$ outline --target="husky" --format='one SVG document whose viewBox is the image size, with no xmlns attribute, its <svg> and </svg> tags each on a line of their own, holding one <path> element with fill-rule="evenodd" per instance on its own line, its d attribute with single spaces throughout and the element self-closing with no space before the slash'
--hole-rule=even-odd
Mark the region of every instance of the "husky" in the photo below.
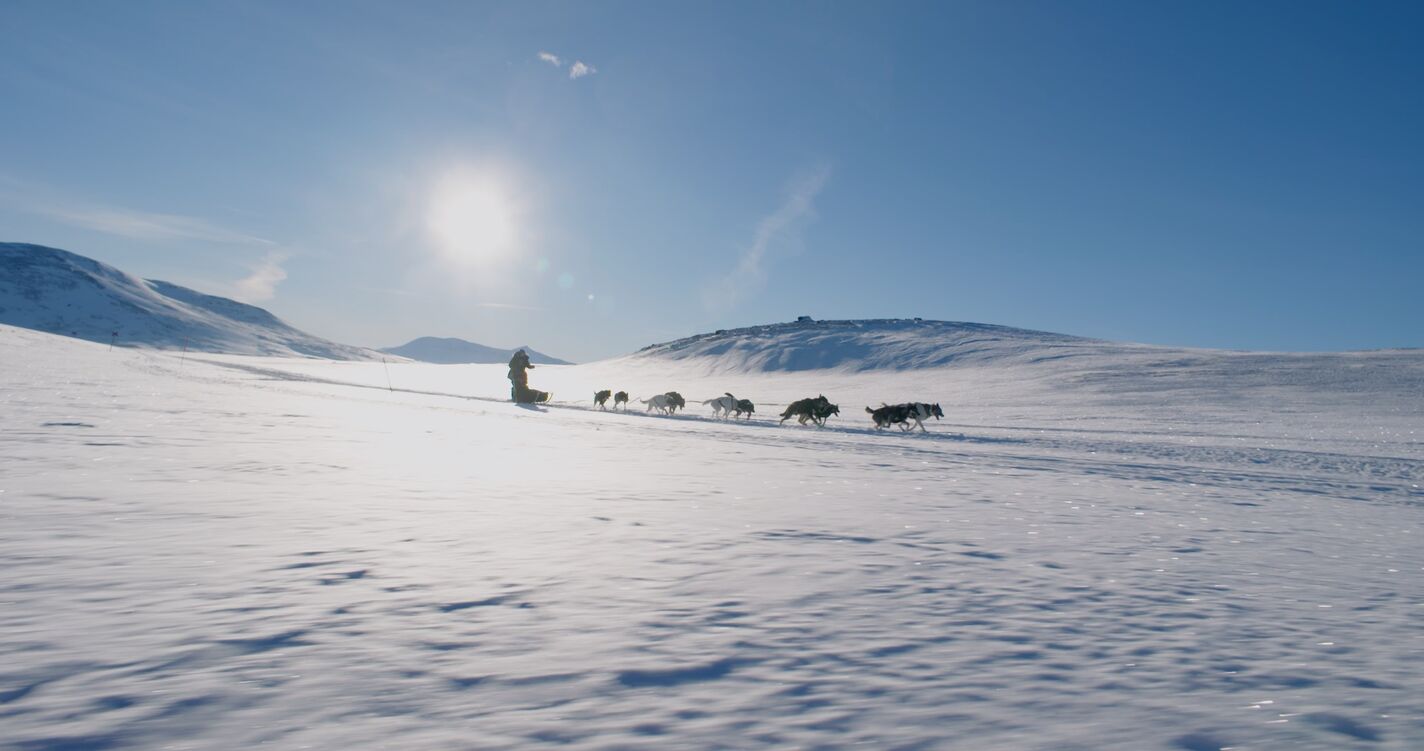
<svg viewBox="0 0 1424 751">
<path fill-rule="evenodd" d="M 912 405 L 914 409 L 911 415 L 923 432 L 927 432 L 924 427 L 923 421 L 928 419 L 932 416 L 937 420 L 942 419 L 944 414 L 939 403 L 915 403 Z"/>
<path fill-rule="evenodd" d="M 738 401 L 730 392 L 725 392 L 724 396 L 711 399 L 700 402 L 704 405 L 712 404 L 714 411 L 714 417 L 730 417 L 733 411 L 736 409 Z"/>
<path fill-rule="evenodd" d="M 675 409 L 667 394 L 654 395 L 650 400 L 644 400 L 640 398 L 638 402 L 648 405 L 646 411 L 651 412 L 655 409 L 664 414 L 672 414 L 672 410 Z"/>
<path fill-rule="evenodd" d="M 819 427 L 823 427 L 830 416 L 840 414 L 838 405 L 831 404 L 823 394 L 817 397 L 798 400 L 790 404 L 781 415 L 781 423 L 793 416 L 797 417 L 799 424 L 804 425 L 808 419 L 816 423 Z"/>
<path fill-rule="evenodd" d="M 883 403 L 880 407 L 873 409 L 866 405 L 865 410 L 871 417 L 875 424 L 877 430 L 881 430 L 893 424 L 901 423 L 903 415 L 902 405 L 888 405 Z"/>
<path fill-rule="evenodd" d="M 669 391 L 662 395 L 668 399 L 668 413 L 673 414 L 679 409 L 685 409 L 686 405 L 685 399 L 677 391 Z"/>
<path fill-rule="evenodd" d="M 749 420 L 755 411 L 755 406 L 749 399 L 738 399 L 734 408 L 734 417 L 740 417 L 744 415 Z"/>
<path fill-rule="evenodd" d="M 865 411 L 870 414 L 878 431 L 897 423 L 903 431 L 912 430 L 916 425 L 924 432 L 928 432 L 922 422 L 930 417 L 943 418 L 943 411 L 938 403 L 921 403 L 917 402 L 892 405 L 882 404 L 880 408 L 873 409 L 867 406 Z"/>
<path fill-rule="evenodd" d="M 621 403 L 625 412 L 626 412 L 629 398 L 628 392 L 620 390 L 613 395 L 614 405 L 615 411 Z"/>
<path fill-rule="evenodd" d="M 638 401 L 648 406 L 648 413 L 655 409 L 666 415 L 671 415 L 672 403 L 668 398 L 667 393 L 659 393 L 651 399 L 638 399 Z"/>
<path fill-rule="evenodd" d="M 605 389 L 595 393 L 594 398 L 594 402 L 600 410 L 605 410 L 607 401 L 612 394 L 611 390 Z"/>
<path fill-rule="evenodd" d="M 879 408 L 873 409 L 866 407 L 867 412 L 875 423 L 878 431 L 898 424 L 903 432 L 911 429 L 910 420 L 914 412 L 912 404 L 908 403 L 889 405 L 883 403 Z"/>
</svg>

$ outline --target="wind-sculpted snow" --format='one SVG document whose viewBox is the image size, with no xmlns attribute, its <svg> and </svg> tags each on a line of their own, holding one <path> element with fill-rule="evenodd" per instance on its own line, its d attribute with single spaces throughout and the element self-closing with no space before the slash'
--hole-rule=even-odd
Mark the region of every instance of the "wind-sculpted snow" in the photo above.
<svg viewBox="0 0 1424 751">
<path fill-rule="evenodd" d="M 781 373 L 711 378 L 663 362 L 539 368 L 531 375 L 558 403 L 531 409 L 502 402 L 503 367 L 335 362 L 122 350 L 0 325 L 0 749 L 511 748 L 1287 749 L 1414 749 L 1424 746 L 1421 515 L 1424 511 L 1424 397 L 1397 393 L 1342 405 L 1319 401 L 1318 378 L 1249 388 L 1271 399 L 1211 398 L 1221 385 L 1206 369 L 1145 400 L 1153 376 L 1117 374 L 1115 387 L 1063 378 L 1014 379 L 1015 367 L 879 373 Z M 922 434 L 876 433 L 858 411 L 874 395 L 940 397 L 948 417 Z M 690 413 L 671 418 L 593 410 L 587 399 L 601 387 L 682 391 Z M 773 405 L 823 391 L 844 409 L 825 429 L 775 426 Z M 759 402 L 756 421 L 716 421 L 696 402 L 728 390 Z M 1414 363 L 1403 355 L 1391 365 L 1371 360 L 1376 384 L 1407 383 Z M 1110 388 L 1138 394 L 1117 404 Z"/>
<path fill-rule="evenodd" d="M 140 279 L 86 257 L 53 248 L 19 243 L 0 243 L 0 322 L 107 344 L 226 353 L 313 357 L 348 360 L 380 360 L 380 353 L 327 341 L 295 329 L 263 309 L 229 299 L 200 293 L 168 282 Z"/>
</svg>

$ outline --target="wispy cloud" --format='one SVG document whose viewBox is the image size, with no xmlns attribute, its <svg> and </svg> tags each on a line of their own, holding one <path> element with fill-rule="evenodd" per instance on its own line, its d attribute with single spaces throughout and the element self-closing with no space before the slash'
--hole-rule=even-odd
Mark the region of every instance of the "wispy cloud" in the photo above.
<svg viewBox="0 0 1424 751">
<path fill-rule="evenodd" d="M 254 266 L 248 276 L 235 282 L 233 293 L 235 298 L 243 302 L 256 303 L 272 299 L 275 295 L 277 285 L 288 277 L 282 265 L 288 258 L 284 253 L 274 251 L 268 253 L 258 264 Z"/>
<path fill-rule="evenodd" d="M 733 308 L 748 296 L 760 291 L 767 283 L 769 262 L 777 251 L 788 248 L 794 250 L 800 231 L 804 224 L 815 216 L 814 201 L 829 181 L 831 172 L 829 165 L 821 165 L 799 175 L 790 182 L 780 206 L 758 222 L 752 241 L 741 253 L 735 265 L 727 275 L 715 281 L 703 291 L 704 302 L 711 311 L 725 311 Z"/>
<path fill-rule="evenodd" d="M 504 309 L 526 311 L 542 311 L 541 307 L 497 302 L 477 302 L 471 304 L 475 307 L 493 309 Z"/>
<path fill-rule="evenodd" d="M 224 228 L 198 218 L 179 215 L 143 212 L 121 209 L 43 206 L 32 208 L 32 212 L 69 224 L 105 233 L 137 239 L 159 240 L 166 239 L 189 239 L 226 243 L 275 245 L 273 241 Z"/>
<path fill-rule="evenodd" d="M 147 212 L 44 195 L 42 191 L 13 180 L 5 180 L 13 189 L 0 191 L 0 202 L 18 210 L 69 225 L 113 235 L 142 240 L 197 240 L 221 243 L 275 246 L 273 241 L 217 225 L 201 218 L 183 215 Z"/>
<path fill-rule="evenodd" d="M 581 60 L 575 60 L 568 68 L 568 78 L 573 80 L 592 75 L 598 72 L 594 66 Z M 538 59 L 562 70 L 564 66 L 564 59 L 558 55 L 547 51 L 540 51 L 537 55 Z"/>
</svg>

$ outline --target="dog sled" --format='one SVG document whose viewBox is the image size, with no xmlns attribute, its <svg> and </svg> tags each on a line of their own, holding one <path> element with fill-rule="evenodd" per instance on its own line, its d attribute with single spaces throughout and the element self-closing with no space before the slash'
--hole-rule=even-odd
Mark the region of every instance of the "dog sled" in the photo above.
<svg viewBox="0 0 1424 751">
<path fill-rule="evenodd" d="M 528 384 L 528 376 L 527 371 L 534 368 L 525 350 L 521 349 L 514 354 L 509 364 L 509 372 L 508 376 L 511 383 L 511 400 L 519 404 L 538 404 L 548 402 L 551 397 L 550 393 L 530 388 Z"/>
<path fill-rule="evenodd" d="M 514 385 L 511 390 L 511 398 L 515 403 L 522 404 L 540 404 L 548 402 L 552 396 L 550 392 L 543 391 L 525 386 Z"/>
</svg>

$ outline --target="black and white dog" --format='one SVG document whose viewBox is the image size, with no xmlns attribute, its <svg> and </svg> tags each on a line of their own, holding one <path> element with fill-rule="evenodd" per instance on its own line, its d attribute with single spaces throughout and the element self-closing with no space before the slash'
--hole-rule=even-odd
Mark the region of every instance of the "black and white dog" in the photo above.
<svg viewBox="0 0 1424 751">
<path fill-rule="evenodd" d="M 612 394 L 612 390 L 605 389 L 596 392 L 594 398 L 594 402 L 600 410 L 606 410 L 606 403 Z"/>
<path fill-rule="evenodd" d="M 704 405 L 712 405 L 714 412 L 714 418 L 719 417 L 730 417 L 737 407 L 738 401 L 730 392 L 725 392 L 723 396 L 701 402 Z"/>
<path fill-rule="evenodd" d="M 734 417 L 740 417 L 744 415 L 749 420 L 755 411 L 755 406 L 749 399 L 738 399 L 734 408 Z"/>
<path fill-rule="evenodd" d="M 888 405 L 883 404 L 880 408 L 873 409 L 867 406 L 865 411 L 870 414 L 878 431 L 897 423 L 904 432 L 913 429 L 911 421 L 924 432 L 928 432 L 922 422 L 931 417 L 939 420 L 944 416 L 941 406 L 937 403 L 902 403 L 904 404 Z"/>
<path fill-rule="evenodd" d="M 617 410 L 620 403 L 626 413 L 629 398 L 629 394 L 625 391 L 620 390 L 613 395 L 614 405 L 613 409 Z"/>
</svg>

